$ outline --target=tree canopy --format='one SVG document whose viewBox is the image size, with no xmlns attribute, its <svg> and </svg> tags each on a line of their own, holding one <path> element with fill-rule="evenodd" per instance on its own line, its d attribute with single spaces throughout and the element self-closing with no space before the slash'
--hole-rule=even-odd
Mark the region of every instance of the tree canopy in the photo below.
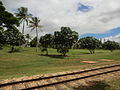
<svg viewBox="0 0 120 90">
<path fill-rule="evenodd" d="M 22 36 L 22 32 L 21 34 L 17 28 L 13 26 L 14 27 L 8 28 L 5 32 L 5 39 L 7 43 L 8 44 L 12 46 L 11 51 L 14 51 L 14 46 L 18 46 L 23 44 L 24 42 L 25 44 L 25 40 L 23 34 Z"/>
<path fill-rule="evenodd" d="M 91 37 L 83 37 L 85 38 L 81 38 L 79 41 L 79 44 L 80 48 L 87 49 L 89 50 L 91 54 L 95 53 L 95 49 L 99 47 L 100 47 L 101 43 L 98 39 Z"/>
<path fill-rule="evenodd" d="M 45 34 L 47 35 L 41 36 L 39 43 L 40 42 L 41 51 L 43 52 L 46 51 L 46 55 L 48 55 L 48 49 L 46 48 L 51 47 L 52 47 L 53 43 L 53 38 L 54 36 L 50 34 Z"/>
<path fill-rule="evenodd" d="M 103 48 L 107 50 L 110 50 L 111 52 L 116 49 L 119 49 L 120 46 L 118 42 L 117 44 L 117 42 L 108 40 L 109 41 L 104 42 L 103 44 Z"/>
<path fill-rule="evenodd" d="M 0 4 L 0 27 L 7 27 L 7 28 L 12 26 L 15 25 L 19 25 L 18 20 L 13 14 L 7 11 L 6 10 L 1 1 Z"/>
<path fill-rule="evenodd" d="M 33 38 L 30 42 L 30 47 L 36 47 L 37 43 L 37 37 Z"/>
<path fill-rule="evenodd" d="M 5 43 L 5 38 L 4 31 L 2 27 L 0 27 L 0 49 L 2 49 L 2 48 Z"/>
<path fill-rule="evenodd" d="M 19 25 L 18 20 L 13 14 L 5 10 L 7 9 L 4 7 L 2 2 L 0 0 L 0 48 L 2 48 L 2 45 L 6 43 L 5 34 L 5 32 L 4 27 L 11 29 L 9 28 L 11 28 Z M 10 34 L 11 34 L 11 33 L 10 32 Z"/>
<path fill-rule="evenodd" d="M 25 24 L 28 25 L 29 18 L 33 15 L 28 13 L 28 9 L 25 7 L 21 7 L 19 8 L 18 9 L 18 13 L 15 13 L 17 18 L 18 18 L 20 24 L 21 22 L 23 25 L 22 33 L 24 36 L 25 29 L 24 31 L 25 27 Z"/>
<path fill-rule="evenodd" d="M 58 53 L 60 53 L 65 56 L 68 51 L 69 53 L 69 50 L 72 46 L 75 41 L 77 41 L 78 37 L 78 33 L 74 31 L 73 31 L 68 27 L 61 27 L 61 31 L 56 31 L 54 34 L 54 42 L 55 48 L 56 48 Z"/>
</svg>

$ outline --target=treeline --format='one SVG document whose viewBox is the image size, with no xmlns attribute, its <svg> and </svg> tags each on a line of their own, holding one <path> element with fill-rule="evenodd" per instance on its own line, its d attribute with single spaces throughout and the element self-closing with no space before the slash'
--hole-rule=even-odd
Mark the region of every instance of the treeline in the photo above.
<svg viewBox="0 0 120 90">
<path fill-rule="evenodd" d="M 38 30 L 43 26 L 38 23 L 40 23 L 40 19 L 37 17 L 33 17 L 32 14 L 28 13 L 28 9 L 24 7 L 19 7 L 17 13 L 13 14 L 7 11 L 1 1 L 0 3 L 0 49 L 1 49 L 6 45 L 10 45 L 11 47 L 10 53 L 15 52 L 15 46 L 19 46 L 26 47 L 24 46 L 36 47 L 36 52 L 40 47 L 41 52 L 46 52 L 46 55 L 48 55 L 48 48 L 52 48 L 56 49 L 58 53 L 60 53 L 65 56 L 68 51 L 69 53 L 69 49 L 73 48 L 78 49 L 87 49 L 89 50 L 91 54 L 95 53 L 95 49 L 106 49 L 111 51 L 111 52 L 116 49 L 120 49 L 120 44 L 114 41 L 109 41 L 109 40 L 103 43 L 99 40 L 95 38 L 91 37 L 87 37 L 79 39 L 79 36 L 77 32 L 72 30 L 68 27 L 61 27 L 61 31 L 55 31 L 54 34 L 47 34 L 43 36 L 39 37 L 38 32 Z M 29 29 L 30 27 L 32 32 L 34 29 L 36 33 L 36 37 L 32 39 L 29 33 L 25 35 L 25 25 L 28 25 Z M 19 31 L 17 27 L 21 26 L 19 25 L 22 25 L 22 32 Z"/>
<path fill-rule="evenodd" d="M 69 52 L 69 49 L 88 49 L 90 52 L 90 54 L 94 54 L 95 53 L 95 49 L 101 49 L 110 50 L 112 52 L 117 49 L 120 49 L 120 44 L 114 41 L 110 41 L 110 40 L 107 41 L 102 43 L 102 41 L 97 39 L 93 37 L 88 37 L 90 36 L 82 38 L 79 39 L 79 36 L 77 32 L 73 31 L 68 27 L 61 27 L 61 31 L 58 31 L 54 32 L 54 35 L 50 34 L 47 34 L 41 37 L 40 38 L 39 43 L 39 47 L 40 47 L 42 52 L 46 52 L 46 55 L 48 55 L 48 48 L 52 48 L 57 49 L 57 52 L 63 54 L 61 55 L 66 55 L 67 52 Z M 35 45 L 36 43 L 36 38 L 35 38 L 30 42 L 30 46 L 33 47 L 37 45 Z"/>
</svg>

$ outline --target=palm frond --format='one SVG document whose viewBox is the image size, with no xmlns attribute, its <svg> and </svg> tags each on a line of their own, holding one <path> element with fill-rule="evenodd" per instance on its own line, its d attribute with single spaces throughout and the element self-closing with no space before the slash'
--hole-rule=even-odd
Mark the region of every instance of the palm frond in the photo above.
<svg viewBox="0 0 120 90">
<path fill-rule="evenodd" d="M 38 24 L 40 21 L 41 20 L 38 20 Z"/>
<path fill-rule="evenodd" d="M 29 25 L 30 28 L 34 27 L 36 27 L 32 24 Z"/>
<path fill-rule="evenodd" d="M 33 15 L 28 13 L 28 9 L 25 7 L 21 7 L 19 8 L 18 9 L 18 13 L 15 13 L 16 17 L 19 18 L 21 24 L 25 19 L 25 21 L 28 26 L 28 22 L 29 18 Z"/>
<path fill-rule="evenodd" d="M 25 19 L 27 26 L 28 24 L 28 19 Z"/>
<path fill-rule="evenodd" d="M 44 26 L 42 25 L 38 25 L 38 28 L 42 28 Z"/>
<path fill-rule="evenodd" d="M 19 21 L 19 23 L 22 23 L 24 19 L 22 18 L 20 18 Z"/>
<path fill-rule="evenodd" d="M 33 21 L 34 23 L 35 19 L 34 16 L 33 18 L 32 16 L 31 21 Z"/>
<path fill-rule="evenodd" d="M 34 22 L 35 21 L 31 21 L 30 19 L 29 23 L 33 24 Z"/>
<path fill-rule="evenodd" d="M 31 33 L 35 28 L 34 26 L 31 30 Z"/>
<path fill-rule="evenodd" d="M 33 29 L 30 30 L 32 31 L 36 28 L 42 28 L 44 26 L 40 25 L 39 26 L 40 20 L 38 17 L 32 17 L 30 21 L 28 22 L 30 23 L 29 27 Z"/>
</svg>

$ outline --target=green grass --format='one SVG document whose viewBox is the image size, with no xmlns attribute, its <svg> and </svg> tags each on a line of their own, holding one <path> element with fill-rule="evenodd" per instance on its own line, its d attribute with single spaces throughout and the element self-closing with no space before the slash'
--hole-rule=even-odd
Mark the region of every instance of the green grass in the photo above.
<svg viewBox="0 0 120 90">
<path fill-rule="evenodd" d="M 96 50 L 96 53 L 92 55 L 91 54 L 90 55 L 88 50 L 76 50 L 71 49 L 67 55 L 66 57 L 62 57 L 58 52 L 57 54 L 55 49 L 49 49 L 49 56 L 43 56 L 39 55 L 42 53 L 39 51 L 37 53 L 35 48 L 23 48 L 22 52 L 10 53 L 8 53 L 8 52 L 10 48 L 8 47 L 7 47 L 2 50 L 0 50 L 0 78 L 1 80 L 4 79 L 17 77 L 26 76 L 26 75 L 29 76 L 39 74 L 49 73 L 65 71 L 80 69 L 96 66 L 100 65 L 107 64 L 107 62 L 98 61 L 98 59 L 111 59 L 116 60 L 112 63 L 118 63 L 120 60 L 120 51 L 117 50 L 112 53 L 110 51 L 104 50 Z M 90 60 L 99 62 L 95 64 L 87 64 L 80 62 L 82 61 L 86 60 L 84 61 Z"/>
</svg>

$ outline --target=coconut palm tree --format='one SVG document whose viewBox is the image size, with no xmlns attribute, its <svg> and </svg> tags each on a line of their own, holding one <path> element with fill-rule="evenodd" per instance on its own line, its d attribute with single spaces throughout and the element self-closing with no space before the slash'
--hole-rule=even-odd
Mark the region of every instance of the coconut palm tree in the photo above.
<svg viewBox="0 0 120 90">
<path fill-rule="evenodd" d="M 19 9 L 18 7 L 18 13 L 14 13 L 16 14 L 16 18 L 17 16 L 19 20 L 20 21 L 18 22 L 23 24 L 22 34 L 24 35 L 25 29 L 24 31 L 25 27 L 25 23 L 27 26 L 28 24 L 29 19 L 32 15 L 28 13 L 28 9 L 24 7 L 20 7 Z"/>
<path fill-rule="evenodd" d="M 38 37 L 38 28 L 41 28 L 43 26 L 38 23 L 40 23 L 40 19 L 37 17 L 32 17 L 30 21 L 29 20 L 30 25 L 29 26 L 31 29 L 31 31 L 36 30 L 37 43 L 36 46 L 36 52 L 38 49 L 39 40 Z"/>
</svg>

